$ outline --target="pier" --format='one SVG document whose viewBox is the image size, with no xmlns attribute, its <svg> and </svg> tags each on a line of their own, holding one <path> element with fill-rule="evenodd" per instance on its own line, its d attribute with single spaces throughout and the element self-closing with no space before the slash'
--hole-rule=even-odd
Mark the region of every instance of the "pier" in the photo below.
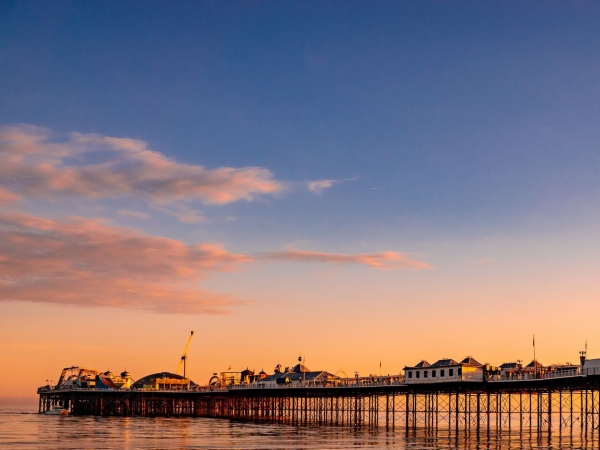
<svg viewBox="0 0 600 450">
<path fill-rule="evenodd" d="M 410 429 L 419 427 L 476 430 L 565 430 L 598 433 L 600 421 L 600 373 L 523 380 L 408 384 L 392 379 L 364 383 L 292 385 L 269 388 L 254 384 L 234 386 L 228 388 L 204 387 L 177 389 L 125 389 L 39 388 L 39 413 L 46 412 L 59 404 L 74 415 L 86 415 L 202 417 L 299 425 L 315 425 L 400 428 Z"/>
</svg>

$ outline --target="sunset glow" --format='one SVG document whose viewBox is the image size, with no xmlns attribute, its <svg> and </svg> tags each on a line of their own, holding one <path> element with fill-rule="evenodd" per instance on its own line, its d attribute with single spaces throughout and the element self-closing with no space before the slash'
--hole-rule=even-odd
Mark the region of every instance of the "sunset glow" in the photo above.
<svg viewBox="0 0 600 450">
<path fill-rule="evenodd" d="M 600 357 L 600 337 L 595 319 L 600 311 L 600 121 L 599 7 L 596 3 L 442 2 L 273 2 L 89 3 L 22 1 L 0 5 L 0 329 L 0 367 L 0 401 L 35 398 L 37 388 L 71 365 L 131 372 L 136 379 L 157 371 L 175 371 L 190 330 L 197 330 L 188 355 L 188 374 L 196 383 L 206 383 L 214 372 L 250 368 L 271 373 L 276 364 L 292 365 L 301 353 L 310 368 L 353 374 L 395 373 L 424 359 L 473 357 L 493 364 L 533 358 L 531 336 L 535 333 L 537 358 L 544 363 L 575 362 L 587 339 L 590 357 Z"/>
</svg>

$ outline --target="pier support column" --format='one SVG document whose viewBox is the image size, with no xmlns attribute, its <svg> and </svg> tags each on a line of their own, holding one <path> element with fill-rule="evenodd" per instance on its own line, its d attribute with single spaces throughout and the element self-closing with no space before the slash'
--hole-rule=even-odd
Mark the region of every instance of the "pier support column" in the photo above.
<svg viewBox="0 0 600 450">
<path fill-rule="evenodd" d="M 548 409 L 547 413 L 548 417 L 548 430 L 549 434 L 551 432 L 552 424 L 552 393 L 550 390 L 548 393 Z"/>
</svg>

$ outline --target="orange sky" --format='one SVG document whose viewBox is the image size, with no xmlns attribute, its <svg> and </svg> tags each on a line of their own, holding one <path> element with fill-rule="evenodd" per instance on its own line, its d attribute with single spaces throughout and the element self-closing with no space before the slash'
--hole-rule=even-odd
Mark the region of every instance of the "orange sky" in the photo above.
<svg viewBox="0 0 600 450">
<path fill-rule="evenodd" d="M 231 365 L 234 370 L 253 369 L 271 371 L 276 364 L 293 365 L 301 352 L 309 368 L 336 372 L 341 369 L 351 376 L 356 370 L 362 375 L 378 373 L 381 360 L 383 373 L 399 373 L 403 366 L 413 364 L 424 358 L 432 362 L 442 357 L 461 358 L 470 354 L 480 361 L 495 364 L 520 359 L 528 362 L 533 357 L 532 332 L 536 333 L 537 357 L 542 363 L 578 362 L 578 353 L 588 338 L 590 357 L 600 356 L 593 333 L 595 318 L 561 301 L 567 295 L 585 296 L 585 292 L 559 291 L 560 283 L 549 282 L 544 292 L 535 285 L 541 280 L 533 279 L 528 285 L 508 289 L 496 283 L 443 280 L 440 269 L 418 273 L 370 272 L 348 269 L 320 270 L 316 266 L 290 274 L 280 269 L 271 273 L 275 280 L 263 286 L 270 268 L 266 265 L 235 274 L 224 274 L 213 283 L 228 283 L 233 293 L 244 292 L 248 303 L 232 307 L 228 314 L 206 315 L 146 312 L 110 307 L 81 307 L 22 302 L 0 304 L 0 334 L 2 366 L 11 368 L 1 378 L 1 397 L 34 396 L 36 387 L 49 379 L 56 380 L 63 366 L 79 365 L 117 372 L 127 368 L 135 379 L 157 371 L 174 371 L 191 329 L 196 332 L 189 351 L 188 374 L 198 383 L 206 382 L 213 373 L 225 370 Z M 591 296 L 587 302 L 578 302 L 579 308 L 590 311 L 597 306 Z M 535 292 L 544 302 L 530 300 Z M 479 271 L 482 278 L 493 269 Z"/>
<path fill-rule="evenodd" d="M 293 365 L 302 353 L 309 368 L 349 374 L 396 373 L 422 359 L 472 357 L 493 364 L 533 358 L 532 335 L 536 335 L 537 357 L 543 364 L 575 362 L 587 339 L 590 357 L 600 357 L 597 318 L 600 312 L 600 186 L 599 91 L 600 3 L 470 2 L 183 2 L 186 6 L 149 2 L 4 2 L 0 5 L 0 367 L 0 399 L 35 398 L 37 387 L 58 378 L 61 368 L 76 365 L 117 372 L 127 369 L 136 379 L 157 371 L 175 371 L 190 331 L 197 331 L 189 351 L 189 375 L 197 384 L 228 368 L 272 371 L 276 364 Z"/>
</svg>

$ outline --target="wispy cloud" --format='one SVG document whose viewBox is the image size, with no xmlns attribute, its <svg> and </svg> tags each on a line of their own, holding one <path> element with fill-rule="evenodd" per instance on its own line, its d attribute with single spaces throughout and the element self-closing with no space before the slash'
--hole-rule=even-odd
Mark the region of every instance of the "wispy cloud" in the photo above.
<svg viewBox="0 0 600 450">
<path fill-rule="evenodd" d="M 188 245 L 176 240 L 150 236 L 127 228 L 110 226 L 101 221 L 74 217 L 64 220 L 51 220 L 27 215 L 1 214 L 0 219 L 0 300 L 11 300 L 87 306 L 108 306 L 149 310 L 161 312 L 221 313 L 239 302 L 224 294 L 206 292 L 198 289 L 197 282 L 203 279 L 212 271 L 230 271 L 239 264 L 251 261 L 250 257 L 229 252 L 219 244 L 210 243 Z"/>
<path fill-rule="evenodd" d="M 290 248 L 280 251 L 249 255 L 233 253 L 216 243 L 189 245 L 177 240 L 147 235 L 137 230 L 113 226 L 103 221 L 78 217 L 54 220 L 29 215 L 0 212 L 0 301 L 24 301 L 83 306 L 107 306 L 173 313 L 222 313 L 241 302 L 226 294 L 203 291 L 198 285 L 213 271 L 233 271 L 241 264 L 257 260 L 304 263 L 355 264 L 380 269 L 427 269 L 429 265 L 396 252 L 365 254 L 344 254 L 306 251 Z M 148 148 L 144 141 L 91 134 L 71 133 L 67 139 L 56 137 L 50 130 L 30 125 L 0 127 L 0 206 L 30 198 L 56 199 L 65 197 L 100 198 L 135 197 L 148 200 L 154 207 L 184 222 L 195 223 L 205 221 L 202 212 L 190 206 L 190 202 L 209 204 L 224 204 L 240 201 L 251 201 L 263 195 L 278 195 L 289 189 L 302 188 L 319 193 L 345 180 L 326 180 L 288 183 L 277 180 L 268 169 L 257 167 L 207 169 L 201 166 L 182 164 Z M 146 213 L 121 208 L 119 215 L 145 219 L 150 216 Z"/>
<path fill-rule="evenodd" d="M 332 187 L 336 184 L 346 181 L 354 181 L 356 178 L 350 178 L 346 179 L 338 179 L 340 180 L 331 179 L 311 181 L 307 182 L 306 184 L 309 190 L 317 194 L 321 194 L 323 191 Z"/>
<path fill-rule="evenodd" d="M 319 194 L 324 190 L 329 188 L 333 186 L 333 184 L 337 181 L 333 180 L 321 180 L 317 181 L 311 181 L 307 183 L 309 190 L 318 194 Z"/>
<path fill-rule="evenodd" d="M 146 235 L 136 230 L 112 226 L 102 221 L 76 217 L 59 220 L 53 220 L 29 215 L 2 213 L 0 217 L 0 301 L 23 301 L 82 306 L 105 306 L 171 313 L 224 313 L 231 307 L 243 303 L 226 294 L 209 292 L 199 289 L 198 284 L 213 271 L 233 271 L 241 264 L 257 260 L 306 263 L 355 264 L 380 269 L 426 269 L 430 267 L 426 262 L 418 261 L 396 252 L 385 252 L 370 254 L 345 254 L 307 251 L 290 248 L 281 251 L 250 255 L 229 252 L 219 243 L 206 243 L 188 245 L 176 240 Z"/>
<path fill-rule="evenodd" d="M 486 257 L 488 258 L 484 258 L 476 260 L 475 263 L 480 264 L 487 264 L 491 262 L 492 260 L 492 258 Z"/>
<path fill-rule="evenodd" d="M 206 217 L 202 213 L 202 212 L 194 208 L 190 207 L 185 204 L 181 203 L 175 203 L 169 207 L 161 205 L 155 205 L 155 208 L 159 210 L 168 215 L 175 217 L 178 221 L 189 224 L 196 223 L 202 223 L 206 222 Z"/>
<path fill-rule="evenodd" d="M 279 196 L 290 190 L 303 189 L 319 194 L 338 183 L 354 179 L 331 179 L 301 182 L 288 182 L 276 180 L 272 172 L 262 167 L 224 167 L 208 169 L 203 166 L 179 163 L 156 151 L 149 149 L 145 142 L 137 139 L 112 137 L 95 134 L 70 133 L 67 138 L 58 136 L 49 129 L 27 124 L 0 127 L 0 205 L 29 197 L 51 199 L 64 197 L 105 198 L 132 197 L 142 198 L 155 203 L 166 204 L 198 201 L 205 204 L 218 205 L 242 201 L 252 201 L 262 196 Z M 181 220 L 193 223 L 198 222 L 198 216 L 183 214 Z"/>
<path fill-rule="evenodd" d="M 0 188 L 15 195 L 32 196 L 46 198 L 60 196 L 77 196 L 99 198 L 112 198 L 122 196 L 136 196 L 159 202 L 188 201 L 195 200 L 208 204 L 225 204 L 242 200 L 251 201 L 262 195 L 274 195 L 285 191 L 285 184 L 276 180 L 269 170 L 259 167 L 246 167 L 238 168 L 226 167 L 207 169 L 201 166 L 178 163 L 158 152 L 148 149 L 145 142 L 133 139 L 109 137 L 96 134 L 71 133 L 67 140 L 55 141 L 50 130 L 29 125 L 0 127 Z"/>
<path fill-rule="evenodd" d="M 151 216 L 147 213 L 144 213 L 136 211 L 126 210 L 120 210 L 118 211 L 119 215 L 132 217 L 145 220 L 149 218 Z"/>
<path fill-rule="evenodd" d="M 276 252 L 270 252 L 257 256 L 261 259 L 293 262 L 314 263 L 355 264 L 368 266 L 383 269 L 427 269 L 432 267 L 428 263 L 421 261 L 411 259 L 400 253 L 390 251 L 370 254 L 348 254 L 307 251 L 290 248 L 285 249 L 287 250 Z"/>
</svg>

